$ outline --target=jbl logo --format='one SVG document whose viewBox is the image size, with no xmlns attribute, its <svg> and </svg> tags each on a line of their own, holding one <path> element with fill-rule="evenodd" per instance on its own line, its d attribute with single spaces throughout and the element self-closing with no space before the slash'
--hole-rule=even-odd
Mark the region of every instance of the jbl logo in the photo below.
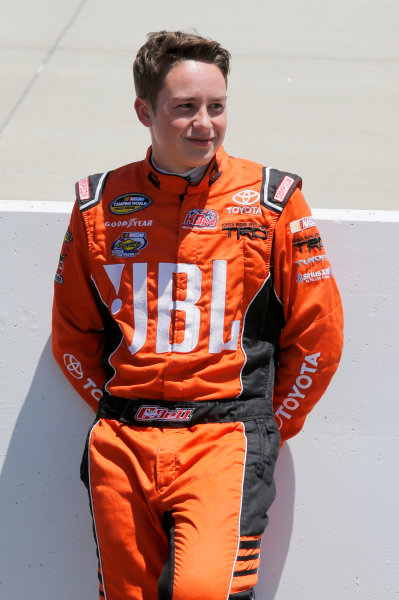
<svg viewBox="0 0 399 600">
<path fill-rule="evenodd" d="M 159 263 L 158 278 L 157 322 L 156 341 L 156 353 L 174 352 L 183 353 L 188 353 L 194 350 L 199 341 L 201 324 L 201 312 L 198 304 L 201 298 L 202 276 L 201 270 L 197 265 L 185 263 Z M 214 260 L 212 270 L 212 283 L 210 313 L 209 348 L 209 353 L 216 354 L 224 350 L 234 351 L 237 347 L 240 328 L 240 320 L 231 321 L 229 341 L 224 341 L 224 329 L 226 294 L 227 260 Z M 127 341 L 131 354 L 137 353 L 142 347 L 147 339 L 148 317 L 147 263 L 134 262 L 132 266 L 133 274 L 133 292 L 134 330 L 132 339 Z M 169 333 L 176 318 L 177 311 L 183 311 L 185 316 L 184 338 L 177 343 L 170 341 Z M 123 268 L 127 268 L 125 264 L 103 265 L 118 295 Z M 173 296 L 173 280 L 175 276 L 184 273 L 186 284 L 186 295 L 184 300 L 176 300 Z M 112 303 L 110 308 L 113 315 L 117 315 L 122 307 L 122 299 L 116 298 Z M 201 331 L 202 336 L 206 335 Z"/>
</svg>

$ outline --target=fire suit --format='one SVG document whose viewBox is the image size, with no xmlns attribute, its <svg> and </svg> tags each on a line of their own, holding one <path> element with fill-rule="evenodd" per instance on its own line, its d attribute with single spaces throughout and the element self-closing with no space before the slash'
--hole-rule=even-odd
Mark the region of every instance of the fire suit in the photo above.
<svg viewBox="0 0 399 600">
<path fill-rule="evenodd" d="M 342 305 L 322 240 L 302 194 L 300 177 L 227 155 L 221 147 L 200 182 L 194 185 L 182 177 L 158 172 L 150 162 L 151 148 L 143 161 L 80 180 L 76 186 L 77 198 L 62 248 L 56 277 L 53 316 L 53 353 L 72 384 L 97 413 L 88 436 L 80 474 L 89 492 L 99 559 L 100 596 L 113 600 L 176 600 L 204 598 L 250 600 L 256 583 L 261 537 L 267 522 L 266 512 L 275 497 L 273 471 L 280 443 L 299 432 L 309 411 L 321 397 L 337 367 L 342 349 L 343 329 Z"/>
</svg>

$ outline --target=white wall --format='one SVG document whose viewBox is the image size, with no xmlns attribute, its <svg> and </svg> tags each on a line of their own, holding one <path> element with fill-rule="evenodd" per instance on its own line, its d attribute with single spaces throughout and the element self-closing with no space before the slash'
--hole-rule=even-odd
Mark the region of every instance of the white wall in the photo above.
<svg viewBox="0 0 399 600">
<path fill-rule="evenodd" d="M 302 433 L 282 449 L 276 471 L 278 497 L 269 514 L 271 521 L 264 538 L 257 599 L 262 600 L 389 600 L 399 593 L 398 550 L 399 526 L 398 479 L 399 456 L 398 449 L 399 410 L 398 381 L 399 354 L 397 309 L 399 286 L 399 212 L 334 211 L 314 210 L 342 294 L 346 319 L 345 347 L 341 366 L 323 400 L 312 413 Z M 0 296 L 0 409 L 0 552 L 0 600 L 88 600 L 97 598 L 96 560 L 87 497 L 77 475 L 85 436 L 93 415 L 68 384 L 50 354 L 50 320 L 53 279 L 61 243 L 68 221 L 69 203 L 13 203 L 0 202 L 0 269 L 2 281 Z"/>
</svg>

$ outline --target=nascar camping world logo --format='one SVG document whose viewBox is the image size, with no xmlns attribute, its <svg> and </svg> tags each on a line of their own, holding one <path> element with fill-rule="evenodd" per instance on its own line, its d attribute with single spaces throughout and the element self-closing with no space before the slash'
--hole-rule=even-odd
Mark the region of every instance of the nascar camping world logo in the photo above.
<svg viewBox="0 0 399 600">
<path fill-rule="evenodd" d="M 150 198 L 142 194 L 126 194 L 116 198 L 110 203 L 109 208 L 110 212 L 116 215 L 124 215 L 136 212 L 143 209 L 147 208 L 153 202 Z"/>
</svg>

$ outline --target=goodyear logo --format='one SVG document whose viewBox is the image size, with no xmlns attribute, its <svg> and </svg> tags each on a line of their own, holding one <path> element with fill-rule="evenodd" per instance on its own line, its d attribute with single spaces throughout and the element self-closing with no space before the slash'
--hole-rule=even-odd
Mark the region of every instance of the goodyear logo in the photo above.
<svg viewBox="0 0 399 600">
<path fill-rule="evenodd" d="M 114 199 L 109 206 L 110 212 L 117 215 L 124 215 L 134 213 L 143 209 L 147 208 L 152 202 L 150 198 L 144 195 L 140 194 L 125 194 Z"/>
</svg>

